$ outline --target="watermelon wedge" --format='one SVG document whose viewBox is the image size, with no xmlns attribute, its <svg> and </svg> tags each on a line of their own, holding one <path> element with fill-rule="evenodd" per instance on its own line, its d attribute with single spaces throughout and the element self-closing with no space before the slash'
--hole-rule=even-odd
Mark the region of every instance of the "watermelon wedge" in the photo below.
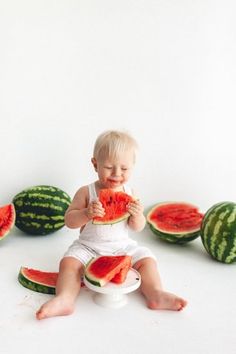
<svg viewBox="0 0 236 354">
<path fill-rule="evenodd" d="M 85 269 L 85 278 L 92 284 L 101 287 L 105 285 L 110 281 L 119 284 L 125 281 L 128 272 L 131 266 L 131 256 L 125 255 L 121 255 L 117 256 L 102 256 L 92 259 L 87 265 Z"/>
<path fill-rule="evenodd" d="M 21 267 L 19 272 L 18 279 L 21 284 L 22 285 L 27 288 L 34 291 L 47 294 L 55 294 L 56 280 L 57 282 L 58 273 L 56 272 L 47 272 L 29 268 L 25 267 Z"/>
<path fill-rule="evenodd" d="M 55 294 L 56 283 L 57 281 L 58 276 L 58 272 L 47 272 L 21 266 L 18 276 L 18 279 L 21 285 L 33 291 L 34 291 L 46 294 Z M 84 285 L 84 284 L 81 278 L 81 287 L 85 286 Z"/>
<path fill-rule="evenodd" d="M 111 189 L 102 189 L 99 194 L 99 199 L 102 204 L 104 209 L 105 209 L 105 215 L 102 217 L 96 217 L 93 219 L 93 223 L 96 224 L 104 225 L 109 224 L 113 224 L 124 220 L 128 218 L 130 215 L 127 211 L 127 207 L 129 203 L 133 200 L 132 196 L 131 196 L 126 193 L 120 191 L 116 192 Z"/>
<path fill-rule="evenodd" d="M 0 240 L 2 240 L 10 231 L 14 225 L 15 223 L 15 209 L 13 204 L 10 204 L 0 207 Z"/>
</svg>

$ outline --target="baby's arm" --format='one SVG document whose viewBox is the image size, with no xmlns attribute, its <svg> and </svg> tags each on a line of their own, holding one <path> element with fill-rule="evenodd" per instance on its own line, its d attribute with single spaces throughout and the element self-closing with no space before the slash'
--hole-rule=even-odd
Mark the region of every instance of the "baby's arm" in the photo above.
<svg viewBox="0 0 236 354">
<path fill-rule="evenodd" d="M 131 229 L 135 231 L 142 231 L 145 226 L 146 222 L 146 220 L 143 214 L 143 207 L 139 200 L 135 200 L 131 203 L 129 203 L 128 208 L 129 209 L 127 209 L 130 214 L 130 216 L 128 220 L 128 224 Z"/>
<path fill-rule="evenodd" d="M 67 210 L 65 214 L 65 225 L 70 228 L 79 228 L 83 226 L 96 216 L 104 216 L 104 209 L 99 201 L 94 201 L 88 205 L 89 194 L 88 196 L 88 187 L 84 186 L 79 189 L 75 195 L 71 204 Z"/>
</svg>

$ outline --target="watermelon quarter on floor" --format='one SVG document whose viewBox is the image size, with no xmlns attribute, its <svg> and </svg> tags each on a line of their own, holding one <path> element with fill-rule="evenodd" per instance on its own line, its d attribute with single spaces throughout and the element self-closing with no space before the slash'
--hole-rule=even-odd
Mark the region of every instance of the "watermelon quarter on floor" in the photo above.
<svg viewBox="0 0 236 354">
<path fill-rule="evenodd" d="M 212 206 L 206 213 L 203 220 L 201 228 L 201 239 L 204 246 L 207 252 L 215 259 L 221 262 L 229 264 L 236 261 L 236 204 L 232 202 L 221 202 Z"/>
<path fill-rule="evenodd" d="M 15 225 L 22 231 L 28 234 L 37 235 L 46 235 L 54 232 L 60 229 L 64 226 L 64 215 L 71 202 L 71 198 L 67 193 L 56 187 L 43 185 L 39 185 L 24 190 L 16 195 L 13 200 L 16 212 L 16 220 Z"/>
<path fill-rule="evenodd" d="M 58 273 L 56 272 L 46 272 L 30 268 L 25 267 L 21 267 L 18 275 L 18 279 L 21 284 L 22 285 L 27 288 L 34 291 L 47 294 L 55 294 L 56 280 L 57 282 Z"/>
</svg>

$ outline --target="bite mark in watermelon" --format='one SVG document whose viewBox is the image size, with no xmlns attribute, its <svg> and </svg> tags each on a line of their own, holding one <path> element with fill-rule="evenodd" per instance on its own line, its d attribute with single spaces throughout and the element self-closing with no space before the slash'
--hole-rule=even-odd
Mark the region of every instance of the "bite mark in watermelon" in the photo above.
<svg viewBox="0 0 236 354">
<path fill-rule="evenodd" d="M 118 256 L 102 256 L 92 259 L 87 265 L 85 269 L 85 278 L 92 284 L 100 287 L 106 285 L 110 281 L 119 284 L 124 282 L 126 278 L 128 272 L 131 266 L 131 256 L 125 255 L 120 255 Z"/>
<path fill-rule="evenodd" d="M 0 240 L 2 240 L 10 231 L 14 225 L 15 223 L 15 209 L 13 204 L 10 204 L 0 207 Z"/>
<path fill-rule="evenodd" d="M 96 224 L 104 225 L 109 224 L 113 224 L 121 221 L 127 219 L 130 215 L 127 211 L 127 207 L 129 203 L 133 201 L 133 197 L 124 192 L 120 191 L 116 192 L 111 189 L 102 189 L 99 194 L 99 199 L 102 204 L 102 205 L 105 210 L 105 215 L 102 217 L 96 217 L 93 219 L 93 223 Z"/>
<path fill-rule="evenodd" d="M 147 221 L 149 224 L 152 231 L 163 240 L 173 243 L 184 243 L 193 240 L 199 236 L 200 232 L 201 223 L 203 218 L 203 214 L 199 211 L 198 207 L 188 203 L 182 202 L 164 202 L 156 205 L 151 209 L 147 215 Z"/>
</svg>

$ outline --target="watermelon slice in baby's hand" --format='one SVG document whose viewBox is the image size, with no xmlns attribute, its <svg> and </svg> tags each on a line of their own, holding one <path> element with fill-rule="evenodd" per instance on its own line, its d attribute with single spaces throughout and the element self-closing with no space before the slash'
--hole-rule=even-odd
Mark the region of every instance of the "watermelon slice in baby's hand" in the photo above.
<svg viewBox="0 0 236 354">
<path fill-rule="evenodd" d="M 125 255 L 121 255 L 117 256 L 102 256 L 92 259 L 87 265 L 85 269 L 85 277 L 87 281 L 94 285 L 101 287 L 105 285 L 110 281 L 119 284 L 123 283 L 125 280 L 128 272 L 131 266 L 131 256 Z"/>
<path fill-rule="evenodd" d="M 126 219 L 131 215 L 127 212 L 127 208 L 128 204 L 134 200 L 133 197 L 124 192 L 120 191 L 116 192 L 111 189 L 102 189 L 99 194 L 99 200 L 102 204 L 102 205 L 105 210 L 105 215 L 102 217 L 96 217 L 93 219 L 93 223 L 96 224 L 104 225 L 109 224 L 113 224 L 121 221 Z"/>
</svg>

